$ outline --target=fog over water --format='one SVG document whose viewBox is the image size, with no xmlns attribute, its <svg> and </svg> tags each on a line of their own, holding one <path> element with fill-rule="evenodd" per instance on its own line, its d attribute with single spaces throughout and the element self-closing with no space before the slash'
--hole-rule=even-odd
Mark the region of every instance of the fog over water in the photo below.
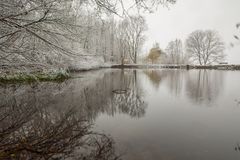
<svg viewBox="0 0 240 160">
<path fill-rule="evenodd" d="M 236 28 L 236 24 L 240 22 L 240 9 L 239 11 L 240 1 L 238 0 L 197 0 L 179 0 L 176 4 L 167 8 L 159 7 L 158 11 L 157 11 L 152 14 L 146 14 L 147 23 L 148 25 L 147 37 L 147 42 L 144 48 L 144 53 L 151 47 L 154 42 L 159 42 L 161 48 L 165 49 L 169 41 L 173 40 L 178 38 L 185 41 L 188 35 L 195 30 L 200 29 L 213 29 L 218 31 L 224 40 L 226 44 L 226 54 L 228 55 L 227 60 L 229 63 L 238 64 L 240 63 L 240 45 L 233 37 L 234 34 L 239 34 Z M 230 48 L 230 43 L 236 44 L 234 48 Z"/>
</svg>

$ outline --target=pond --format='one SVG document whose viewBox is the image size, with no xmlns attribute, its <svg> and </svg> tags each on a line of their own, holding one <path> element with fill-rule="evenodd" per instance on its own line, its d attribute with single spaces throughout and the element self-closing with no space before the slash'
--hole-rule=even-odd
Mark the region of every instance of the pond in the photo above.
<svg viewBox="0 0 240 160">
<path fill-rule="evenodd" d="M 240 159 L 240 153 L 240 76 L 240 71 L 206 70 L 177 70 L 171 69 L 137 70 L 103 69 L 105 70 L 92 71 L 73 74 L 73 78 L 61 83 L 45 83 L 0 85 L 0 156 L 22 158 L 30 157 L 35 159 L 40 157 L 55 158 L 59 157 L 73 159 L 113 159 L 120 155 L 121 159 L 130 160 L 210 160 Z M 103 149 L 104 155 L 99 154 Z"/>
</svg>

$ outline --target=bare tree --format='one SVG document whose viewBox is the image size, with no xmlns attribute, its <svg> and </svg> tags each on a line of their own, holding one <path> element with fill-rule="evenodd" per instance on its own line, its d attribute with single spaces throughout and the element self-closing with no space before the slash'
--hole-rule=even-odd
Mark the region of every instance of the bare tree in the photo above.
<svg viewBox="0 0 240 160">
<path fill-rule="evenodd" d="M 58 61 L 61 55 L 69 56 L 74 54 L 72 50 L 67 46 L 68 42 L 73 40 L 77 38 L 76 33 L 76 28 L 80 26 L 76 26 L 72 7 L 72 0 L 62 1 L 64 0 L 41 0 L 43 1 L 33 0 L 28 1 L 22 0 L 16 0 L 8 1 L 4 0 L 0 2 L 1 9 L 0 16 L 0 25 L 1 23 L 0 32 L 0 58 L 2 62 L 10 63 L 31 62 L 37 63 L 46 62 L 51 63 L 55 60 Z"/>
<path fill-rule="evenodd" d="M 182 41 L 180 39 L 176 39 L 176 40 L 169 42 L 168 47 L 167 45 L 166 51 L 168 55 L 168 59 L 169 63 L 174 64 L 181 64 L 185 63 L 185 59 L 186 59 L 183 53 L 183 48 Z"/>
<path fill-rule="evenodd" d="M 177 0 L 129 0 L 127 3 L 123 0 L 89 0 L 88 3 L 97 4 L 96 6 L 95 4 L 96 9 L 100 10 L 104 10 L 121 16 L 127 15 L 128 16 L 129 11 L 132 10 L 137 9 L 138 13 L 140 11 L 144 11 L 153 12 L 153 9 L 158 9 L 156 8 L 160 5 L 169 6 L 167 5 L 176 3 Z"/>
<path fill-rule="evenodd" d="M 203 30 L 198 30 L 194 32 L 190 34 L 190 35 L 186 41 L 186 49 L 190 59 L 191 60 L 200 64 L 201 65 L 206 65 L 219 62 L 223 60 L 225 56 L 224 55 L 225 46 L 224 43 L 219 35 L 216 31 L 211 30 L 201 31 Z"/>
<path fill-rule="evenodd" d="M 129 55 L 129 56 L 133 63 L 137 63 L 137 61 L 138 55 L 143 44 L 144 40 L 144 36 L 143 34 L 147 27 L 146 28 L 146 23 L 145 19 L 141 16 L 131 16 L 130 18 L 126 19 L 122 22 L 125 27 L 125 37 L 127 45 L 127 51 Z"/>
<path fill-rule="evenodd" d="M 45 63 L 49 64 L 62 63 L 66 57 L 73 57 L 71 58 L 86 56 L 79 48 L 83 48 L 86 53 L 99 54 L 103 54 L 114 56 L 118 54 L 114 54 L 117 49 L 116 40 L 116 36 L 113 34 L 116 29 L 116 25 L 114 21 L 102 20 L 100 19 L 102 14 L 121 14 L 116 11 L 120 9 L 125 13 L 122 15 L 127 15 L 127 11 L 132 8 L 139 8 L 137 9 L 151 10 L 152 6 L 173 4 L 177 0 L 157 0 L 131 1 L 131 6 L 126 7 L 125 3 L 121 0 L 87 0 L 85 1 L 75 0 L 12 0 L 0 0 L 0 59 L 1 63 L 18 63 L 25 64 L 26 62 L 37 63 Z M 92 11 L 94 7 L 96 12 Z"/>
<path fill-rule="evenodd" d="M 128 47 L 127 38 L 127 37 L 125 33 L 126 29 L 127 26 L 123 24 L 125 23 L 120 22 L 118 25 L 116 36 L 117 36 L 117 44 L 120 57 L 121 62 L 122 66 L 125 62 L 125 58 L 126 60 L 128 55 L 127 54 Z"/>
</svg>

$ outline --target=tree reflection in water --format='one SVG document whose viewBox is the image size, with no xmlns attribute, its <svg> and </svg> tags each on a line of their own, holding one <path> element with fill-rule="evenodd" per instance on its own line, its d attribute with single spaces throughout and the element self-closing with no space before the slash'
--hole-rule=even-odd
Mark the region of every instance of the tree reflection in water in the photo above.
<svg viewBox="0 0 240 160">
<path fill-rule="evenodd" d="M 131 70 L 114 70 L 104 74 L 103 78 L 93 85 L 88 87 L 84 89 L 84 93 L 85 97 L 81 102 L 86 104 L 85 108 L 89 117 L 93 120 L 101 113 L 105 113 L 109 115 L 113 116 L 118 113 L 126 114 L 134 118 L 139 118 L 144 116 L 147 105 L 143 100 L 143 92 L 141 87 L 138 82 L 137 75 L 137 71 Z"/>
<path fill-rule="evenodd" d="M 141 117 L 145 114 L 146 104 L 143 100 L 142 90 L 138 83 L 136 71 L 110 71 L 108 72 L 98 72 L 92 77 L 90 79 L 88 73 L 84 74 L 84 78 L 69 80 L 63 83 L 42 83 L 15 85 L 10 85 L 0 86 L 0 159 L 65 159 L 69 157 L 76 159 L 81 159 L 94 160 L 92 159 L 104 160 L 119 159 L 115 152 L 114 141 L 106 135 L 99 133 L 95 133 L 90 129 L 98 115 L 103 113 L 113 115 L 117 113 L 123 113 L 137 118 Z M 112 91 L 122 88 L 128 89 L 125 94 L 116 94 Z"/>
<path fill-rule="evenodd" d="M 176 70 L 172 69 L 168 70 L 164 69 L 165 70 L 159 70 L 154 69 L 156 70 L 145 70 L 144 72 L 148 77 L 153 86 L 157 89 L 158 89 L 161 83 L 165 81 L 167 82 L 166 85 L 173 94 L 177 96 L 178 95 L 179 95 L 182 89 L 183 83 L 183 79 L 185 71 L 183 70 Z"/>
<path fill-rule="evenodd" d="M 167 80 L 167 85 L 173 95 L 174 94 L 175 96 L 179 96 L 180 95 L 183 88 L 184 76 L 186 72 L 185 70 L 168 70 L 166 76 L 167 74 L 166 82 Z"/>
<path fill-rule="evenodd" d="M 186 88 L 188 97 L 194 102 L 198 104 L 210 104 L 214 102 L 217 98 L 218 97 L 220 92 L 223 88 L 224 79 L 223 78 L 223 71 L 202 70 L 201 70 L 198 70 L 190 72 L 189 73 L 187 77 Z"/>
<path fill-rule="evenodd" d="M 186 91 L 187 95 L 187 97 L 193 101 L 194 103 L 201 104 L 209 104 L 213 103 L 218 96 L 220 92 L 223 88 L 224 79 L 223 78 L 223 72 L 221 71 L 205 70 L 192 70 L 188 71 L 182 70 L 168 70 L 162 69 L 164 70 L 145 70 L 144 73 L 148 76 L 150 81 L 155 88 L 158 89 L 161 83 L 166 82 L 165 84 L 173 95 L 176 96 L 180 95 L 182 91 Z"/>
<path fill-rule="evenodd" d="M 150 81 L 154 87 L 154 88 L 158 89 L 160 84 L 164 79 L 166 76 L 164 70 L 156 70 L 152 69 L 154 70 L 144 70 L 144 72 L 148 77 Z"/>
<path fill-rule="evenodd" d="M 128 114 L 132 117 L 136 117 L 139 118 L 145 115 L 145 111 L 147 107 L 147 105 L 143 99 L 143 92 L 141 86 L 139 86 L 137 74 L 137 71 L 135 70 L 131 71 L 134 73 L 124 73 L 124 70 L 122 70 L 119 78 L 120 78 L 120 85 L 118 90 L 122 91 L 123 92 L 119 92 L 113 91 L 112 106 L 113 106 L 117 107 L 119 112 L 121 113 Z"/>
<path fill-rule="evenodd" d="M 52 112 L 48 107 L 37 105 L 29 105 L 25 103 L 20 103 L 16 101 L 11 105 L 5 106 L 1 106 L 0 111 L 0 159 L 65 159 L 67 158 L 96 160 L 94 159 L 105 160 L 114 160 L 118 158 L 115 153 L 113 140 L 104 134 L 93 133 L 91 130 L 91 124 L 87 120 L 80 118 L 72 108 L 67 111 L 61 112 Z M 80 154 L 73 154 L 77 152 Z"/>
</svg>

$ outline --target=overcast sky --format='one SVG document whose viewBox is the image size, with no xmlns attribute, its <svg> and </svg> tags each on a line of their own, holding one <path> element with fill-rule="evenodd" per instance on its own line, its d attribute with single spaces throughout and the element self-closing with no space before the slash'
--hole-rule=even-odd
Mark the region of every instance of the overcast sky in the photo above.
<svg viewBox="0 0 240 160">
<path fill-rule="evenodd" d="M 226 53 L 228 56 L 227 62 L 232 63 L 236 63 L 240 64 L 240 45 L 232 49 L 231 50 L 229 46 L 230 42 L 236 43 L 236 41 L 233 37 L 234 34 L 240 33 L 236 28 L 236 23 L 240 22 L 240 0 L 179 0 L 175 5 L 170 7 L 169 9 L 160 7 L 154 14 L 149 14 L 145 15 L 148 24 L 147 39 L 146 45 L 144 50 L 149 49 L 155 41 L 156 42 L 160 43 L 160 47 L 164 49 L 167 46 L 168 42 L 177 38 L 182 39 L 184 42 L 186 38 L 192 31 L 199 29 L 213 29 L 218 31 L 227 45 Z"/>
</svg>

